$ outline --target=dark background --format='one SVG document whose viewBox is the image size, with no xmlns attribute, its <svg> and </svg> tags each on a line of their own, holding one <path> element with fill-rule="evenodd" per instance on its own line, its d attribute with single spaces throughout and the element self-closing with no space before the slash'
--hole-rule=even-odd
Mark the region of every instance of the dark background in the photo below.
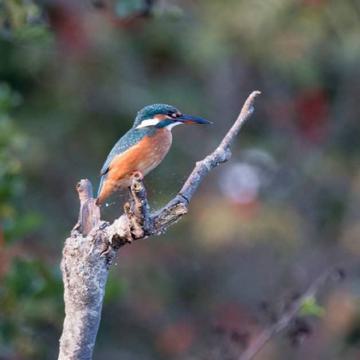
<svg viewBox="0 0 360 360">
<path fill-rule="evenodd" d="M 359 259 L 360 255 L 360 145 L 360 4 L 355 0 L 201 0 L 193 1 L 159 0 L 155 3 L 138 0 L 95 2 L 1 0 L 0 8 L 0 360 L 55 359 L 63 320 L 62 284 L 59 266 L 63 242 L 77 219 L 78 207 L 75 185 L 80 178 L 89 177 L 97 189 L 99 169 L 112 145 L 131 125 L 136 112 L 145 105 L 157 102 L 171 103 L 186 113 L 202 116 L 214 122 L 211 127 L 179 127 L 174 129 L 174 145 L 164 162 L 146 178 L 151 205 L 158 209 L 179 190 L 195 163 L 216 146 L 236 117 L 247 95 L 257 88 L 263 93 L 256 101 L 256 113 L 244 127 L 234 146 L 232 161 L 211 172 L 192 201 L 190 213 L 164 235 L 122 248 L 111 271 L 94 359 L 236 359 L 249 341 L 271 321 L 262 308 L 281 313 L 293 295 L 300 292 L 327 267 L 336 266 L 344 268 L 347 276 L 344 282 L 331 284 L 323 291 L 306 320 L 312 332 L 302 343 L 284 333 L 271 341 L 256 359 L 360 359 Z M 120 214 L 123 198 L 114 196 L 102 214 L 109 221 Z"/>
</svg>

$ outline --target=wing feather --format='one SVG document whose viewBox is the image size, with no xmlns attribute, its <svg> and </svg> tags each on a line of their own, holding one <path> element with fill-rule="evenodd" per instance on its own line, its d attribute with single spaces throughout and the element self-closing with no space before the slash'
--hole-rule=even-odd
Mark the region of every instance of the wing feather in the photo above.
<svg viewBox="0 0 360 360">
<path fill-rule="evenodd" d="M 145 127 L 144 129 L 138 129 L 136 130 L 132 129 L 127 132 L 124 136 L 119 139 L 110 152 L 105 161 L 100 172 L 101 177 L 98 192 L 100 194 L 103 185 L 111 166 L 111 164 L 115 157 L 123 153 L 128 149 L 133 146 L 138 142 L 145 136 L 149 134 Z"/>
<path fill-rule="evenodd" d="M 105 175 L 109 171 L 112 160 L 117 156 L 124 152 L 128 149 L 133 146 L 143 138 L 147 133 L 145 129 L 139 129 L 135 131 L 132 129 L 126 133 L 123 137 L 121 137 L 113 147 L 106 159 L 100 172 L 100 175 Z"/>
</svg>

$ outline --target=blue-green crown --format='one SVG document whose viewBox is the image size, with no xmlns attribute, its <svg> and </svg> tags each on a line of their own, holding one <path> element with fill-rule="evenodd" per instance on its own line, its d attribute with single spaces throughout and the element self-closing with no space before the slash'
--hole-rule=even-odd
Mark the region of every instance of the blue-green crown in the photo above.
<svg viewBox="0 0 360 360">
<path fill-rule="evenodd" d="M 173 106 L 165 104 L 152 104 L 154 105 L 149 105 L 145 107 L 138 112 L 133 125 L 134 128 L 138 126 L 144 120 L 153 118 L 156 115 L 162 114 L 166 115 L 170 115 L 180 111 Z"/>
</svg>

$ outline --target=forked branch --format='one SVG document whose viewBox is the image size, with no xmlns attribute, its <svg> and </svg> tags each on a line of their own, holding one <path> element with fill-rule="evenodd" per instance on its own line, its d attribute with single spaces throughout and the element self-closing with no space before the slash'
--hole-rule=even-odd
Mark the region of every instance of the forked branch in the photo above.
<svg viewBox="0 0 360 360">
<path fill-rule="evenodd" d="M 60 341 L 59 360 L 91 360 L 101 315 L 101 311 L 109 267 L 117 251 L 120 247 L 133 241 L 160 234 L 187 213 L 189 204 L 193 196 L 206 175 L 214 168 L 230 159 L 231 155 L 230 147 L 245 121 L 253 114 L 255 98 L 261 93 L 255 90 L 247 98 L 237 119 L 220 144 L 213 152 L 197 163 L 181 190 L 170 202 L 157 212 L 151 213 L 147 199 L 145 187 L 139 174 L 135 174 L 132 180 L 130 199 L 124 206 L 124 213 L 111 224 L 100 219 L 100 212 L 92 196 L 92 187 L 89 180 L 81 180 L 77 186 L 80 202 L 79 220 L 65 243 L 61 265 L 64 285 L 65 317 L 63 331 Z"/>
</svg>

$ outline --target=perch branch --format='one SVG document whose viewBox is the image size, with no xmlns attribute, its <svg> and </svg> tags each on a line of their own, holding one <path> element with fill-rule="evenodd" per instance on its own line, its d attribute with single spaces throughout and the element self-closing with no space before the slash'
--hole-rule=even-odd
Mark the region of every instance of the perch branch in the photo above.
<svg viewBox="0 0 360 360">
<path fill-rule="evenodd" d="M 287 328 L 298 315 L 303 305 L 306 301 L 308 299 L 316 296 L 317 294 L 331 278 L 337 277 L 341 278 L 342 276 L 338 270 L 332 269 L 328 270 L 313 281 L 305 292 L 291 303 L 287 309 L 274 324 L 263 330 L 240 356 L 237 360 L 252 360 L 260 351 L 273 337 Z"/>
<path fill-rule="evenodd" d="M 163 229 L 175 222 L 183 215 L 187 212 L 188 206 L 194 194 L 205 177 L 211 170 L 230 159 L 231 155 L 230 147 L 240 130 L 242 126 L 250 117 L 254 110 L 254 102 L 256 97 L 260 95 L 260 91 L 254 91 L 249 96 L 245 102 L 240 113 L 233 125 L 224 137 L 219 146 L 210 154 L 202 160 L 197 162 L 196 165 L 177 196 L 173 199 L 153 217 L 153 220 L 155 229 Z"/>
<path fill-rule="evenodd" d="M 145 188 L 140 174 L 135 174 L 132 179 L 130 194 L 130 201 L 124 205 L 124 213 L 111 224 L 100 219 L 100 212 L 92 196 L 92 188 L 89 180 L 81 180 L 77 187 L 80 203 L 79 219 L 70 236 L 65 242 L 61 267 L 64 285 L 65 316 L 62 335 L 60 341 L 59 360 L 91 360 L 101 316 L 101 311 L 109 267 L 117 251 L 120 247 L 133 241 L 162 233 L 172 224 L 179 220 L 183 215 L 187 213 L 189 204 L 194 194 L 205 177 L 212 169 L 229 160 L 231 156 L 230 147 L 245 121 L 250 117 L 253 112 L 254 100 L 261 92 L 255 91 L 248 96 L 236 121 L 216 149 L 202 160 L 198 162 L 179 193 L 165 206 L 155 213 L 151 213 L 148 203 Z"/>
</svg>

